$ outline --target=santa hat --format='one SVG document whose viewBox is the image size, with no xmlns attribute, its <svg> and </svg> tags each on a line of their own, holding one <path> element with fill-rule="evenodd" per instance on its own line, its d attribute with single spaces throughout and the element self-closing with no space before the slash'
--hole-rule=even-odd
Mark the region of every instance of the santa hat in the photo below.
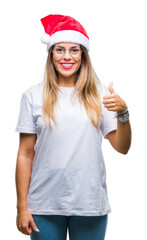
<svg viewBox="0 0 147 240">
<path fill-rule="evenodd" d="M 55 44 L 59 42 L 71 42 L 83 45 L 89 52 L 89 38 L 87 33 L 83 26 L 76 20 L 73 18 L 69 16 L 54 14 L 55 15 L 51 14 L 41 19 L 40 20 L 44 28 L 45 32 L 45 34 L 41 37 L 41 41 L 46 44 L 47 44 L 47 51 L 49 51 L 50 47 Z"/>
</svg>

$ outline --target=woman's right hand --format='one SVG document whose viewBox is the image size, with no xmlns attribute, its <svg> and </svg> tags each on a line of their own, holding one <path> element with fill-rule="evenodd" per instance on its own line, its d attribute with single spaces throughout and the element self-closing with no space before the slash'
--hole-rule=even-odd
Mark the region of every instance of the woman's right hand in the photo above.
<svg viewBox="0 0 147 240">
<path fill-rule="evenodd" d="M 23 209 L 17 211 L 17 213 L 16 224 L 19 231 L 26 235 L 30 235 L 32 231 L 33 228 L 36 232 L 40 232 L 39 231 L 37 227 L 32 216 L 32 215 L 28 209 L 24 209 L 22 210 Z"/>
</svg>

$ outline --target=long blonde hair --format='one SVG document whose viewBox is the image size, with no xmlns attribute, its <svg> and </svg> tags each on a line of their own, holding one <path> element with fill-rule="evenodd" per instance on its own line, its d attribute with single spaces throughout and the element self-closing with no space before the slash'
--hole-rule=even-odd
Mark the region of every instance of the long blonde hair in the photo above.
<svg viewBox="0 0 147 240">
<path fill-rule="evenodd" d="M 82 50 L 83 50 L 82 55 L 81 65 L 77 72 L 76 80 L 73 94 L 78 97 L 80 104 L 83 103 L 93 125 L 97 128 L 98 126 L 100 115 L 101 117 L 102 110 L 99 92 L 98 89 L 96 85 L 101 83 L 100 82 L 100 81 L 96 74 L 94 70 L 91 62 L 90 57 L 86 48 L 81 45 L 80 46 Z M 45 70 L 44 78 L 43 97 L 43 118 L 46 125 L 48 127 L 52 129 L 51 123 L 51 119 L 53 120 L 56 125 L 57 123 L 54 111 L 54 107 L 58 102 L 58 91 L 60 91 L 60 89 L 58 83 L 58 76 L 57 72 L 53 63 L 52 48 L 53 50 L 54 46 L 52 46 L 49 51 L 46 63 Z"/>
</svg>

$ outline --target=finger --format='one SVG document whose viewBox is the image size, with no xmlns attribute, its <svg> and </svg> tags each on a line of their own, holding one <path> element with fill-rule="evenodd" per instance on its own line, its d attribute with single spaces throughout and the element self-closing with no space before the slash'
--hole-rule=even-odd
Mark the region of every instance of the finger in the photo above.
<svg viewBox="0 0 147 240">
<path fill-rule="evenodd" d="M 115 93 L 111 93 L 113 94 L 103 96 L 103 99 L 109 99 L 113 97 L 114 98 L 115 97 Z"/>
<path fill-rule="evenodd" d="M 116 104 L 114 103 L 110 103 L 112 104 L 104 104 L 104 107 L 107 108 L 112 108 L 116 107 Z"/>
<path fill-rule="evenodd" d="M 19 229 L 23 234 L 27 235 L 31 234 L 29 232 L 31 231 L 29 230 L 27 225 L 23 225 L 23 227 L 22 225 L 20 229 Z"/>
<path fill-rule="evenodd" d="M 34 221 L 35 220 L 31 220 L 30 222 L 30 226 L 35 230 L 33 231 L 39 232 L 39 230 L 36 225 Z"/>
<path fill-rule="evenodd" d="M 105 104 L 110 103 L 114 103 L 116 100 L 113 98 L 109 99 L 107 99 L 103 100 L 104 105 Z"/>
<path fill-rule="evenodd" d="M 109 99 L 113 96 L 109 95 L 105 95 L 104 97 L 103 95 L 103 99 Z"/>
<path fill-rule="evenodd" d="M 27 227 L 25 231 L 25 234 L 28 235 L 30 235 L 32 231 L 32 227 L 30 225 L 28 226 Z"/>
<path fill-rule="evenodd" d="M 117 111 L 117 108 L 113 107 L 114 108 L 107 108 L 108 111 Z"/>
<path fill-rule="evenodd" d="M 115 93 L 114 89 L 113 88 L 113 82 L 111 82 L 108 87 L 109 90 L 111 94 Z"/>
</svg>

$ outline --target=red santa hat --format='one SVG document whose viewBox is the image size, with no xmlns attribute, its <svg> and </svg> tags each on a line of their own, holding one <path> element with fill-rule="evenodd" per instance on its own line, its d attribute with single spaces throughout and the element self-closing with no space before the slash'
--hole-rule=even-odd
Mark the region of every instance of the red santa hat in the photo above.
<svg viewBox="0 0 147 240">
<path fill-rule="evenodd" d="M 73 18 L 69 16 L 54 14 L 55 15 L 51 14 L 41 19 L 40 20 L 44 28 L 45 32 L 45 34 L 41 37 L 41 41 L 46 44 L 47 44 L 47 51 L 49 51 L 50 47 L 55 44 L 59 42 L 71 42 L 83 45 L 89 52 L 89 38 L 87 33 L 83 26 L 76 20 Z"/>
</svg>

